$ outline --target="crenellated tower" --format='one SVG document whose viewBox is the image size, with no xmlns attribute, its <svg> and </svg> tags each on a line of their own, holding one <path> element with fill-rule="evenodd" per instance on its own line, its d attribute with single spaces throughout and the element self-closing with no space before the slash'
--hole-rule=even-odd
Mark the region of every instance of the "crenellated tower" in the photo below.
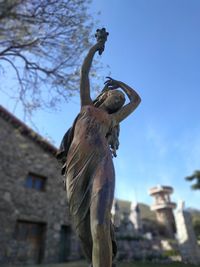
<svg viewBox="0 0 200 267">
<path fill-rule="evenodd" d="M 166 232 L 169 238 L 174 238 L 174 235 L 176 231 L 175 222 L 173 211 L 176 207 L 176 203 L 172 202 L 170 198 L 170 196 L 173 192 L 173 188 L 169 186 L 163 186 L 159 185 L 155 187 L 154 187 L 149 190 L 149 194 L 155 199 L 154 203 L 151 206 L 151 210 L 156 212 L 156 214 L 158 222 L 165 226 Z"/>
</svg>

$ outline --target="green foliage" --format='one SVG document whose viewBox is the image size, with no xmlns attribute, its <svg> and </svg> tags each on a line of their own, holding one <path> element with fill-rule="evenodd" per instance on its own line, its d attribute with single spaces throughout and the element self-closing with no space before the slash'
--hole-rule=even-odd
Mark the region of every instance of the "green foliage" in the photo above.
<svg viewBox="0 0 200 267">
<path fill-rule="evenodd" d="M 10 80 L 14 75 L 18 82 L 15 87 L 16 91 L 11 93 L 23 104 L 24 109 L 29 112 L 37 108 L 45 107 L 51 109 L 56 106 L 61 99 L 67 99 L 79 89 L 79 70 L 81 63 L 82 53 L 87 50 L 90 45 L 89 38 L 93 32 L 93 23 L 88 11 L 90 0 L 44 0 L 40 1 L 36 0 L 2 0 L 0 4 L 0 67 L 1 75 L 6 75 Z M 0 90 L 5 89 L 0 86 Z M 9 76 L 10 72 L 12 77 Z"/>
<path fill-rule="evenodd" d="M 172 250 L 174 249 L 170 250 L 164 251 L 163 255 L 167 257 L 177 256 L 181 254 L 176 250 Z"/>
<path fill-rule="evenodd" d="M 192 175 L 185 178 L 187 181 L 194 181 L 195 179 L 195 182 L 192 186 L 191 184 L 191 188 L 194 190 L 196 190 L 200 189 L 200 171 L 196 170 L 198 171 L 195 171 Z"/>
<path fill-rule="evenodd" d="M 156 217 L 155 212 L 153 212 L 151 211 L 149 206 L 143 203 L 139 203 L 138 202 L 141 216 L 142 221 L 144 219 L 152 220 L 150 221 L 156 221 Z M 121 200 L 117 200 L 118 202 L 119 207 L 119 211 L 123 214 L 125 212 L 129 212 L 130 210 L 131 202 L 129 201 Z"/>
<path fill-rule="evenodd" d="M 200 239 L 200 218 L 199 220 L 195 220 L 193 221 L 193 225 L 196 236 L 199 241 Z"/>
</svg>

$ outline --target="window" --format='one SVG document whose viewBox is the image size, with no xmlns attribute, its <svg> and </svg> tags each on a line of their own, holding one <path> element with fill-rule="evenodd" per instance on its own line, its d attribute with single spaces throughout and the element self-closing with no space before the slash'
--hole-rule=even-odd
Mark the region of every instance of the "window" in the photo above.
<svg viewBox="0 0 200 267">
<path fill-rule="evenodd" d="M 26 188 L 31 188 L 39 191 L 43 191 L 45 190 L 45 186 L 47 178 L 43 176 L 38 175 L 31 173 L 29 173 L 26 178 L 25 185 Z"/>
</svg>

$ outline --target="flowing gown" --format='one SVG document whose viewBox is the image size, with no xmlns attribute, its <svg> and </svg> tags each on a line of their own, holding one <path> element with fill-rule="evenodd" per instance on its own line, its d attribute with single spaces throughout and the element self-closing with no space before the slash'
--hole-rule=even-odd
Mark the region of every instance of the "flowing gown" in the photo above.
<svg viewBox="0 0 200 267">
<path fill-rule="evenodd" d="M 103 110 L 88 105 L 83 107 L 82 108 L 75 125 L 73 138 L 67 155 L 66 168 L 66 183 L 67 195 L 70 212 L 75 229 L 77 229 L 81 223 L 85 220 L 90 210 L 91 205 L 94 199 L 96 203 L 100 202 L 96 209 L 100 208 L 99 213 L 97 211 L 97 219 L 104 219 L 99 217 L 106 209 L 110 211 L 113 202 L 115 182 L 115 176 L 111 153 L 106 136 L 111 131 L 115 124 L 113 117 Z"/>
</svg>

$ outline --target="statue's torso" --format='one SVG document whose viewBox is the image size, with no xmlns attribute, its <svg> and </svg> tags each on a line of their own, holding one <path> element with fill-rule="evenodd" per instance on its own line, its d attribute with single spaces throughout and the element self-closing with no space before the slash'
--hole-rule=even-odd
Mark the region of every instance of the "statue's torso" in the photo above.
<svg viewBox="0 0 200 267">
<path fill-rule="evenodd" d="M 111 130 L 112 124 L 113 123 L 111 117 L 108 113 L 103 110 L 99 108 L 95 108 L 94 106 L 89 106 L 89 105 L 83 107 L 80 113 L 80 115 L 75 127 L 73 142 L 71 143 L 77 143 L 85 145 L 93 146 L 94 150 L 94 146 L 98 146 L 98 150 L 100 145 L 108 147 L 108 143 L 106 137 L 107 133 Z"/>
</svg>

